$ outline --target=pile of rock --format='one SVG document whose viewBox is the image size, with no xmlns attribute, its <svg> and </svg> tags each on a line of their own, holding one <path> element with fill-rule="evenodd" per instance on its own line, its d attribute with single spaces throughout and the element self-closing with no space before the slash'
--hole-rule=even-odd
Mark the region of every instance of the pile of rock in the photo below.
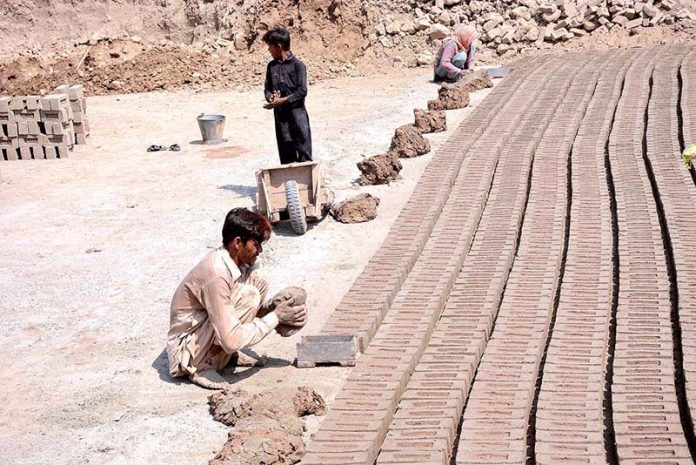
<svg viewBox="0 0 696 465">
<path fill-rule="evenodd" d="M 470 0 L 414 0 L 411 7 L 400 8 L 395 5 L 391 11 L 386 11 L 381 20 L 377 21 L 373 32 L 368 36 L 369 41 L 390 48 L 399 44 L 412 45 L 418 38 L 427 40 L 435 49 L 451 32 L 453 27 L 459 24 L 473 24 L 477 26 L 482 51 L 493 50 L 501 55 L 511 51 L 521 51 L 528 48 L 537 48 L 544 42 L 560 42 L 595 32 L 607 32 L 615 28 L 633 29 L 674 23 L 688 19 L 696 19 L 693 12 L 674 0 L 498 0 L 492 1 Z M 418 55 L 417 64 L 426 65 L 433 62 L 433 53 L 425 52 Z"/>
</svg>

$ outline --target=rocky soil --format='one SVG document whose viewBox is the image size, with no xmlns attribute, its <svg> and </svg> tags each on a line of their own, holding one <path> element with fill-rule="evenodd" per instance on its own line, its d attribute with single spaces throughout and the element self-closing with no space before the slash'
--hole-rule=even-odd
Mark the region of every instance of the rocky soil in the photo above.
<svg viewBox="0 0 696 465">
<path fill-rule="evenodd" d="M 437 49 L 452 27 L 465 22 L 475 24 L 480 33 L 479 62 L 489 62 L 545 52 L 553 48 L 605 48 L 669 42 L 694 42 L 693 25 L 696 9 L 693 0 L 565 0 L 482 1 L 442 0 L 279 0 L 139 0 L 134 2 L 70 0 L 7 0 L 0 5 L 0 69 L 0 94 L 40 94 L 64 82 L 83 83 L 90 94 L 125 93 L 179 88 L 204 89 L 245 88 L 262 80 L 268 55 L 260 38 L 272 25 L 281 24 L 289 28 L 294 38 L 293 50 L 308 64 L 311 81 L 340 75 L 356 76 L 394 66 L 431 66 Z"/>
</svg>

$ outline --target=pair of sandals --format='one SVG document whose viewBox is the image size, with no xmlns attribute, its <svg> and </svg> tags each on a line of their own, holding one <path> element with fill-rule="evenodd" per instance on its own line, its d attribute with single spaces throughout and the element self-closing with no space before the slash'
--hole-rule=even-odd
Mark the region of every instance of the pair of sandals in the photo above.
<svg viewBox="0 0 696 465">
<path fill-rule="evenodd" d="M 180 151 L 181 149 L 179 145 L 177 144 L 173 144 L 168 147 L 166 146 L 152 144 L 154 145 L 150 145 L 147 149 L 147 152 L 151 152 L 164 151 L 168 150 L 171 151 Z"/>
</svg>

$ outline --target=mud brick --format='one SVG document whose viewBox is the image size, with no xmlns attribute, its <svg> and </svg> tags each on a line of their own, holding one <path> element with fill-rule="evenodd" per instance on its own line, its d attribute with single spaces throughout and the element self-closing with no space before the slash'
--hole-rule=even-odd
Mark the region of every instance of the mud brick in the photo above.
<svg viewBox="0 0 696 465">
<path fill-rule="evenodd" d="M 41 141 L 38 135 L 20 135 L 18 138 L 19 147 L 41 147 Z"/>
<path fill-rule="evenodd" d="M 0 96 L 0 113 L 7 113 L 11 112 L 11 97 L 4 96 Z"/>
<path fill-rule="evenodd" d="M 59 86 L 55 89 L 54 93 L 63 94 L 67 94 L 70 100 L 79 100 L 84 98 L 84 89 L 82 85 L 72 85 L 64 84 Z"/>
<path fill-rule="evenodd" d="M 86 120 L 81 123 L 77 122 L 73 122 L 73 127 L 75 132 L 87 136 L 90 134 L 90 129 L 88 124 Z"/>
<path fill-rule="evenodd" d="M 439 439 L 447 442 L 447 451 L 452 449 L 454 437 L 454 432 L 448 429 L 438 428 L 406 429 L 392 429 L 387 434 L 385 441 L 390 440 L 406 440 Z"/>
<path fill-rule="evenodd" d="M 384 400 L 374 399 L 366 399 L 361 396 L 356 396 L 352 398 L 346 398 L 335 401 L 331 408 L 341 411 L 349 410 L 372 411 L 381 411 L 385 412 L 393 409 L 393 402 L 388 399 Z"/>
<path fill-rule="evenodd" d="M 24 97 L 24 107 L 25 109 L 30 111 L 39 110 L 41 109 L 41 96 L 28 96 Z"/>
<path fill-rule="evenodd" d="M 336 441 L 332 439 L 324 440 L 318 440 L 315 438 L 311 445 L 311 450 L 318 451 L 322 453 L 342 454 L 347 453 L 355 453 L 368 451 L 372 457 L 376 456 L 378 451 L 377 442 L 377 437 L 374 435 L 361 440 L 349 441 Z"/>
<path fill-rule="evenodd" d="M 41 114 L 39 109 L 30 110 L 24 109 L 22 110 L 18 110 L 14 111 L 15 120 L 19 123 L 25 121 L 41 122 Z"/>
<path fill-rule="evenodd" d="M 69 147 L 65 146 L 59 146 L 55 147 L 58 154 L 59 158 L 63 159 L 69 157 Z"/>
<path fill-rule="evenodd" d="M 373 463 L 375 459 L 375 455 L 368 452 L 342 453 L 316 452 L 310 450 L 302 459 L 302 463 L 305 465 L 361 465 Z"/>
<path fill-rule="evenodd" d="M 59 153 L 57 147 L 53 146 L 44 146 L 44 151 L 46 160 L 47 159 L 55 159 L 59 157 Z"/>
<path fill-rule="evenodd" d="M 18 138 L 0 138 L 0 148 L 5 149 L 17 149 L 19 146 L 19 142 Z"/>
<path fill-rule="evenodd" d="M 400 439 L 390 438 L 384 441 L 382 448 L 382 452 L 391 451 L 426 451 L 449 452 L 450 444 L 445 438 L 436 438 L 414 439 L 416 438 Z"/>
<path fill-rule="evenodd" d="M 70 104 L 67 94 L 53 94 L 42 97 L 40 102 L 41 106 L 41 110 L 49 112 L 54 111 L 59 111 L 71 105 Z"/>
<path fill-rule="evenodd" d="M 25 121 L 19 122 L 16 125 L 17 131 L 18 136 L 38 136 L 40 133 L 38 122 L 29 120 Z"/>
<path fill-rule="evenodd" d="M 25 105 L 24 98 L 22 97 L 14 96 L 16 97 L 12 97 L 9 103 L 9 109 L 12 111 L 20 111 L 25 109 Z"/>
<path fill-rule="evenodd" d="M 42 146 L 52 146 L 65 145 L 69 147 L 74 145 L 74 139 L 71 133 L 65 133 L 67 134 L 53 135 L 41 135 L 39 139 Z"/>
<path fill-rule="evenodd" d="M 408 451 L 385 451 L 380 454 L 377 464 L 400 464 L 404 465 L 408 464 L 429 465 L 445 465 L 448 463 L 447 454 L 436 451 Z"/>
<path fill-rule="evenodd" d="M 0 124 L 0 139 L 5 138 L 16 138 L 18 135 L 18 129 L 16 123 L 9 124 Z"/>
<path fill-rule="evenodd" d="M 75 110 L 75 106 L 72 107 L 73 111 L 73 116 L 72 121 L 78 123 L 82 123 L 86 122 L 86 116 L 83 111 L 79 110 Z"/>
<path fill-rule="evenodd" d="M 69 102 L 74 114 L 86 114 L 86 99 L 82 98 L 81 99 L 75 100 L 70 100 Z"/>
<path fill-rule="evenodd" d="M 84 134 L 76 133 L 75 136 L 75 144 L 78 145 L 85 145 L 87 142 L 86 136 Z"/>
<path fill-rule="evenodd" d="M 411 399 L 402 399 L 399 405 L 399 411 L 404 410 L 408 410 L 416 412 L 421 411 L 438 411 L 451 412 L 453 413 L 461 411 L 463 406 L 463 394 L 459 395 L 455 395 L 448 398 L 439 398 L 435 399 L 431 398 Z M 403 418 L 407 418 L 409 416 L 403 416 Z"/>
<path fill-rule="evenodd" d="M 43 159 L 43 150 L 41 146 L 35 146 L 31 147 L 27 146 L 23 147 L 20 146 L 19 150 L 20 160 L 30 160 L 34 158 L 34 153 L 36 153 L 36 159 Z"/>
<path fill-rule="evenodd" d="M 48 121 L 43 123 L 45 132 L 45 134 L 53 135 L 57 135 L 70 134 L 74 133 L 74 127 L 72 123 L 67 123 L 67 124 L 59 122 Z"/>
<path fill-rule="evenodd" d="M 0 111 L 0 124 L 4 124 L 6 125 L 11 124 L 15 124 L 16 122 L 16 118 L 14 112 L 10 111 L 8 112 L 4 112 Z"/>
<path fill-rule="evenodd" d="M 386 428 L 384 420 L 375 420 L 371 421 L 354 419 L 349 420 L 337 419 L 336 420 L 327 418 L 322 423 L 320 428 L 324 431 L 362 432 L 371 432 L 378 433 Z"/>
<path fill-rule="evenodd" d="M 40 114 L 41 121 L 46 122 L 59 122 L 67 124 L 72 121 L 72 108 L 67 107 L 56 111 L 49 111 L 41 110 L 41 116 Z"/>
<path fill-rule="evenodd" d="M 34 159 L 46 159 L 45 149 L 41 146 L 42 147 L 33 147 L 31 148 L 32 154 Z"/>
<path fill-rule="evenodd" d="M 5 160 L 9 161 L 18 160 L 19 158 L 17 150 L 17 148 L 1 148 L 3 146 L 0 146 L 0 158 L 1 160 Z"/>
<path fill-rule="evenodd" d="M 353 401 L 357 398 L 363 399 L 366 402 L 375 402 L 378 404 L 385 401 L 385 405 L 388 405 L 393 412 L 398 402 L 398 393 L 395 391 L 384 390 L 380 389 L 370 390 L 360 389 L 362 390 L 343 390 L 338 393 L 335 401 L 337 402 L 347 401 L 345 402 Z"/>
</svg>

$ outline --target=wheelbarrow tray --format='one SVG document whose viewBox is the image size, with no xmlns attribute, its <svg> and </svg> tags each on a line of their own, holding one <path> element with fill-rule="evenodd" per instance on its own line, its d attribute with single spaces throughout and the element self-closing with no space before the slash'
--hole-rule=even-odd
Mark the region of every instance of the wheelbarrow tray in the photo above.
<svg viewBox="0 0 696 465">
<path fill-rule="evenodd" d="M 256 172 L 258 190 L 257 199 L 257 207 L 260 213 L 266 216 L 271 222 L 275 223 L 287 218 L 287 203 L 285 187 L 286 181 L 292 180 L 296 181 L 300 196 L 301 205 L 308 220 L 317 221 L 322 218 L 322 206 L 327 203 L 326 193 L 321 183 L 321 176 L 319 162 L 312 161 L 310 162 L 296 163 L 283 165 L 262 169 Z"/>
</svg>

